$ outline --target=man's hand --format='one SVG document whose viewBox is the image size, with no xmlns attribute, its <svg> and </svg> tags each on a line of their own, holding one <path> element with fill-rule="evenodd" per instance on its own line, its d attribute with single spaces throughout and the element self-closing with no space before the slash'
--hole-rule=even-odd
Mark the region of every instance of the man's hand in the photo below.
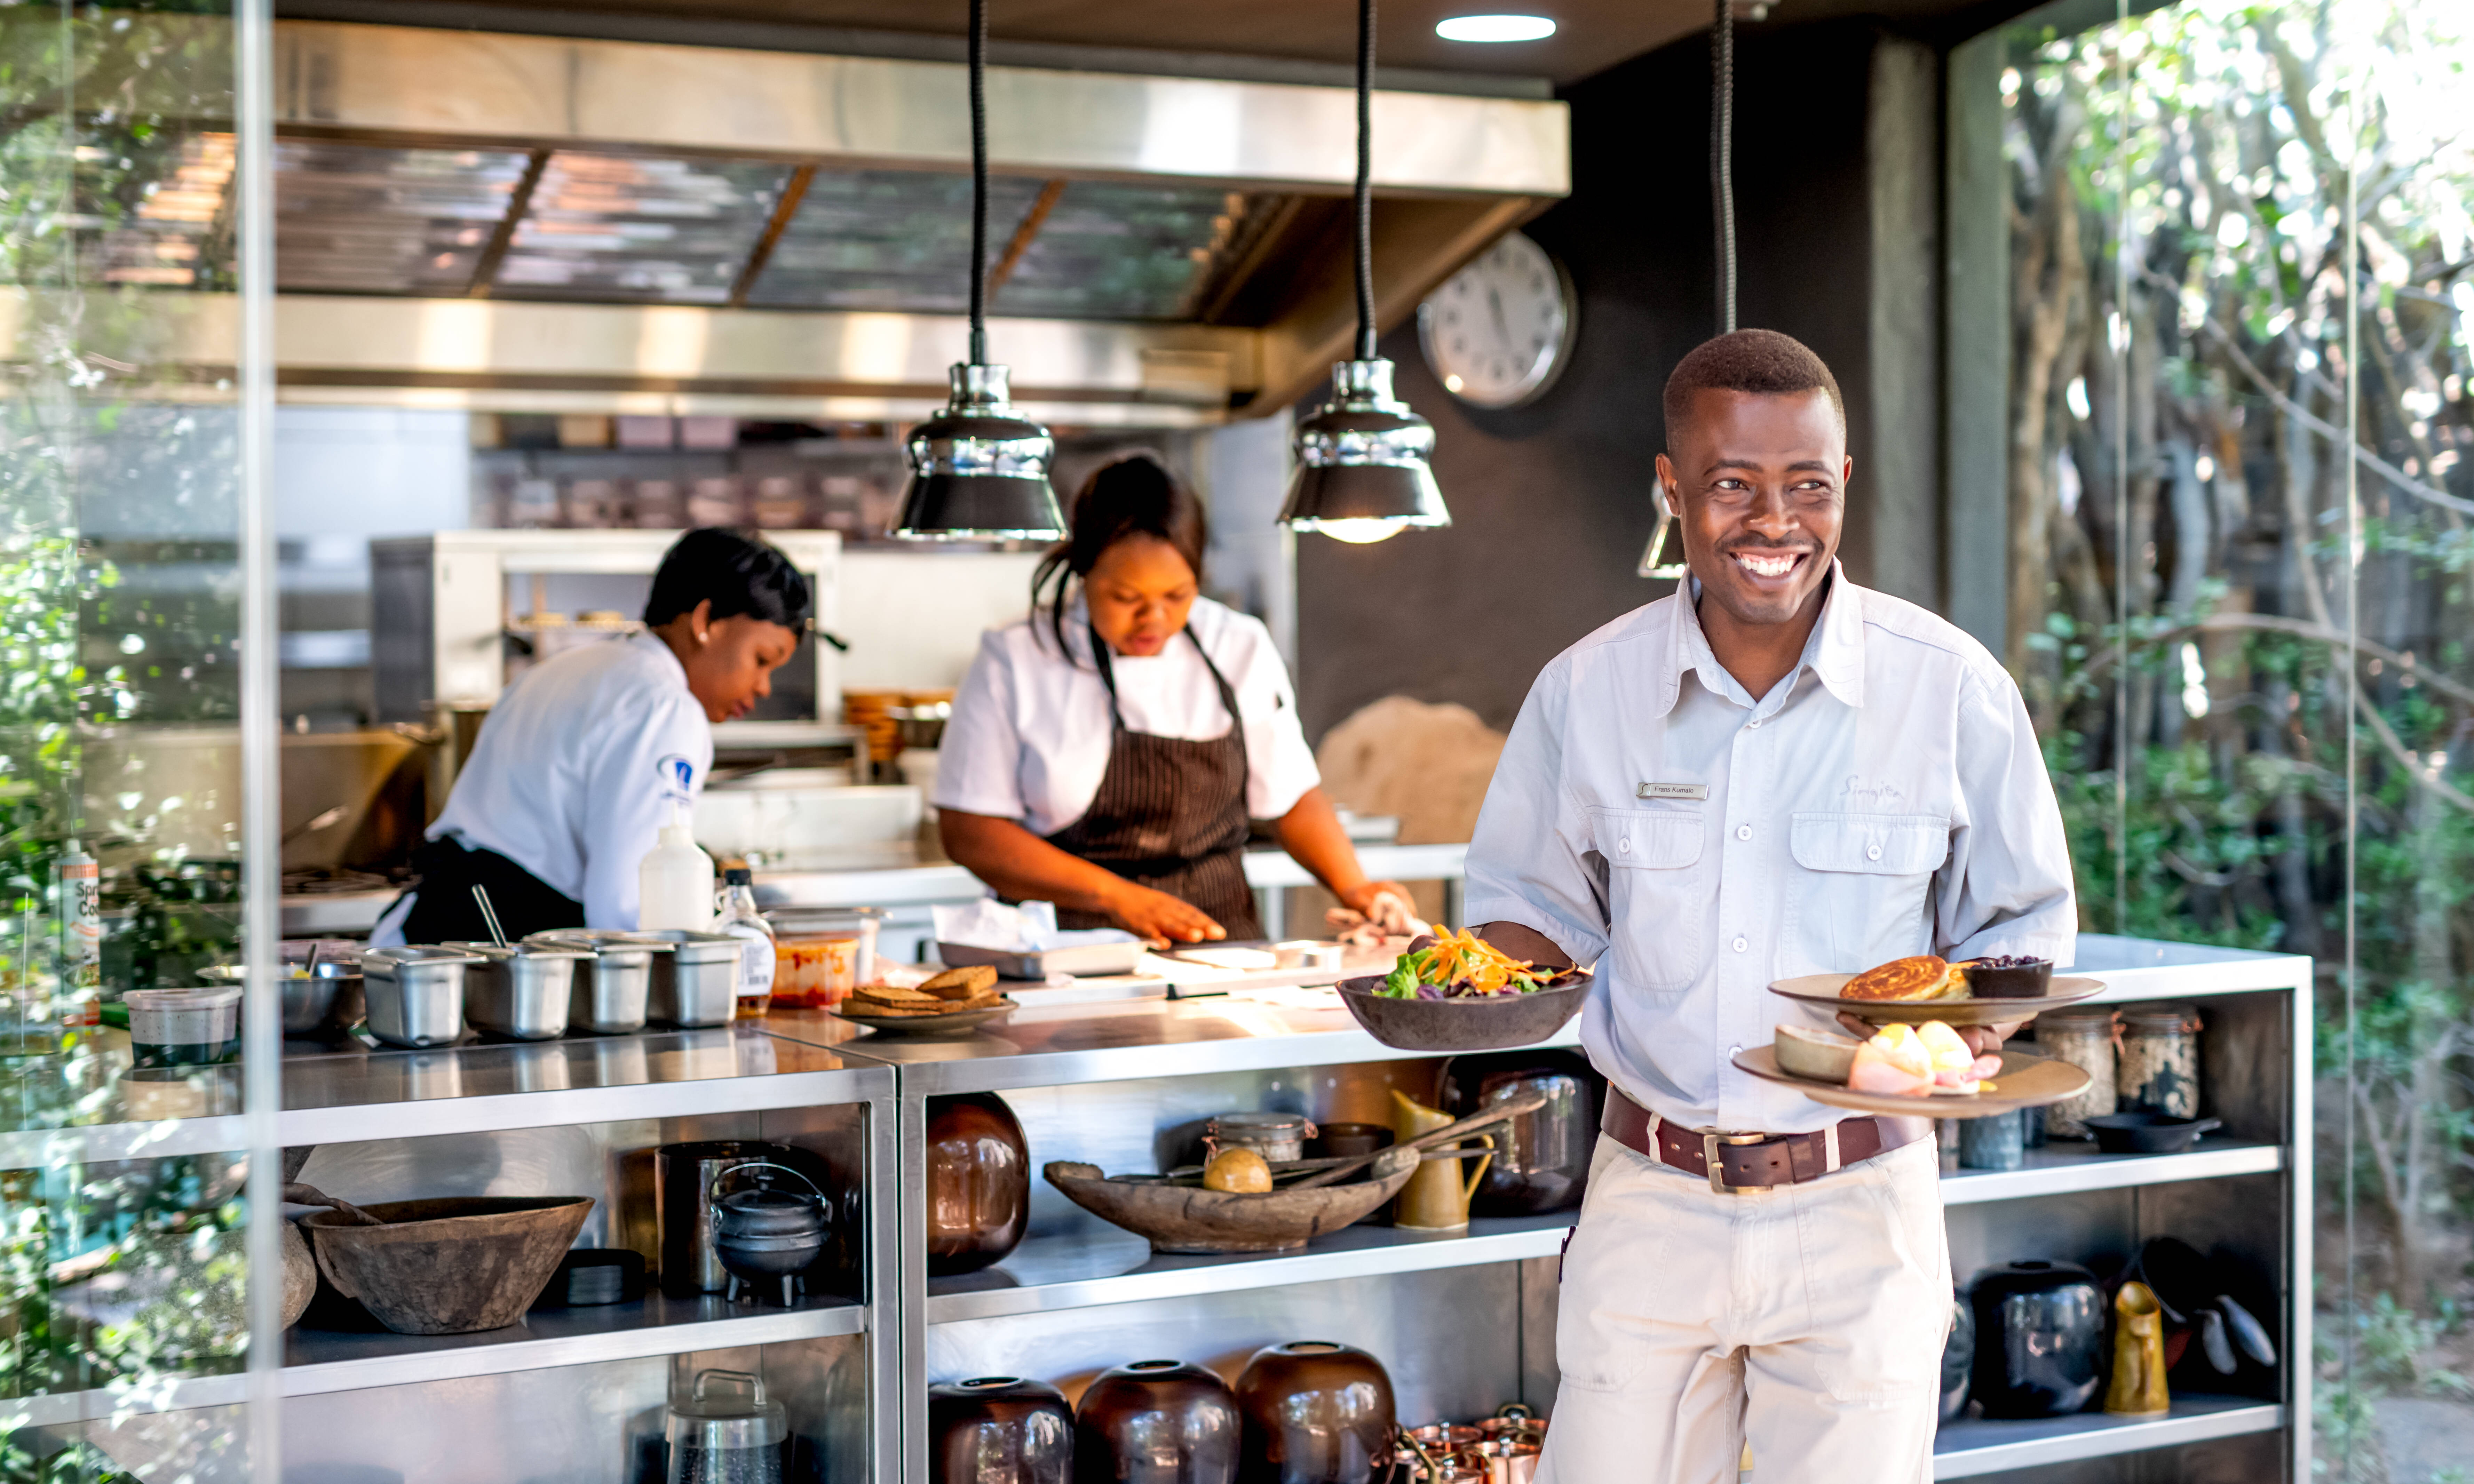
<svg viewBox="0 0 2474 1484">
<path fill-rule="evenodd" d="M 1999 1052 L 2003 1042 L 2028 1022 L 2022 1020 L 1989 1025 L 1953 1027 L 1971 1051 L 1977 1055 Z M 1842 1028 L 1861 1040 L 1868 1040 L 1880 1027 L 1850 1012 L 1839 1012 L 1837 1018 Z"/>
</svg>

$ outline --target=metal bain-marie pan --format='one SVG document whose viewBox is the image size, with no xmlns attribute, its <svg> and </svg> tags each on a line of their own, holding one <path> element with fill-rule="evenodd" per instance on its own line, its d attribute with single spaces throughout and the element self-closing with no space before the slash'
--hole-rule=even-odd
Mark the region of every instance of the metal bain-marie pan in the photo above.
<svg viewBox="0 0 2474 1484">
<path fill-rule="evenodd" d="M 591 955 L 575 963 L 569 1011 L 569 1029 L 602 1035 L 625 1035 L 642 1030 L 646 1023 L 656 963 L 674 951 L 675 945 L 654 938 L 613 929 L 570 928 L 546 930 L 527 935 L 525 943 L 582 949 Z"/>
<path fill-rule="evenodd" d="M 528 1041 L 555 1039 L 567 1033 L 571 984 L 579 963 L 590 958 L 589 948 L 529 943 L 508 945 L 471 942 L 449 942 L 446 946 L 474 953 L 482 960 L 468 971 L 466 989 L 466 1018 L 476 1029 L 497 1037 Z"/>
<path fill-rule="evenodd" d="M 737 936 L 663 928 L 633 935 L 665 944 L 670 951 L 654 956 L 647 1012 L 651 1019 L 687 1028 L 727 1024 L 736 1017 L 738 977 L 746 941 Z"/>
</svg>

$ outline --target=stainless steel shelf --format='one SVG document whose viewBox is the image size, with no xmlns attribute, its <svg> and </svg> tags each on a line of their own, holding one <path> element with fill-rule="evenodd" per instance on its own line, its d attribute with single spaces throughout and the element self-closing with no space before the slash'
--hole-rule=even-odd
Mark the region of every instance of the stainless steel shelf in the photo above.
<svg viewBox="0 0 2474 1484">
<path fill-rule="evenodd" d="M 2287 1426 L 2287 1407 L 2251 1399 L 2199 1394 L 2175 1398 L 2169 1415 L 2158 1418 L 2124 1418 L 2091 1412 L 2056 1418 L 2014 1421 L 1968 1420 L 1944 1425 L 1935 1439 L 1933 1477 L 1937 1480 L 1977 1477 L 2032 1468 L 2275 1430 Z"/>
<path fill-rule="evenodd" d="M 548 1368 L 864 1333 L 868 1326 L 866 1305 L 846 1298 L 825 1295 L 792 1307 L 728 1303 L 716 1296 L 682 1301 L 655 1293 L 634 1304 L 533 1310 L 513 1327 L 472 1334 L 428 1336 L 296 1329 L 287 1334 L 282 1394 L 304 1396 Z M 238 1403 L 246 1399 L 244 1375 L 160 1377 L 150 1387 L 108 1388 L 0 1400 L 0 1413 L 25 1412 L 28 1424 L 37 1425 Z"/>
<path fill-rule="evenodd" d="M 2099 934 L 2080 934 L 2074 963 L 2061 971 L 2103 979 L 2107 989 L 2091 1002 L 2099 1003 L 2309 990 L 2313 961 L 2307 956 L 2170 943 Z"/>
<path fill-rule="evenodd" d="M 358 1050 L 286 1057 L 279 1137 L 286 1145 L 336 1143 L 849 1103 L 895 1095 L 894 1072 L 880 1062 L 808 1041 L 718 1027 L 604 1038 L 571 1038 L 525 1044 L 477 1043 L 425 1051 Z M 0 1168 L 39 1168 L 64 1163 L 237 1151 L 246 1143 L 240 1116 L 222 1113 L 199 1117 L 0 1132 Z M 238 1104 L 238 1068 L 215 1068 L 224 1081 L 214 1102 L 227 1110 Z"/>
<path fill-rule="evenodd" d="M 1943 1177 L 1941 1187 L 1945 1207 L 2280 1171 L 2286 1164 L 2285 1151 L 2280 1145 L 2208 1138 L 2191 1152 L 2168 1155 L 2108 1155 L 2097 1153 L 2091 1145 L 2049 1145 L 2027 1151 L 2025 1167 L 2017 1171 L 1962 1170 Z"/>
<path fill-rule="evenodd" d="M 1568 1210 L 1534 1216 L 1476 1219 L 1466 1233 L 1421 1233 L 1385 1227 L 1352 1226 L 1296 1252 L 1258 1255 L 1154 1257 L 1139 1236 L 1093 1243 L 1079 1236 L 1028 1240 L 1000 1266 L 978 1274 L 929 1281 L 926 1318 L 932 1324 L 1515 1260 L 1557 1255 L 1578 1212 Z"/>
<path fill-rule="evenodd" d="M 633 1304 L 533 1310 L 515 1326 L 475 1334 L 425 1336 L 296 1329 L 287 1337 L 284 1394 L 302 1396 L 537 1369 L 861 1333 L 868 1328 L 865 1304 L 844 1298 L 824 1295 L 791 1307 L 728 1303 L 716 1296 L 683 1301 L 656 1293 Z"/>
</svg>

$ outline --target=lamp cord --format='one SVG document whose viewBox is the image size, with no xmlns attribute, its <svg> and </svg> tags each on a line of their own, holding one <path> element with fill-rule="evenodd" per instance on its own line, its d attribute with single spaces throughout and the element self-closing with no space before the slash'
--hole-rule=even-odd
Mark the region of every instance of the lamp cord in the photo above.
<svg viewBox="0 0 2474 1484">
<path fill-rule="evenodd" d="M 1378 355 L 1371 254 L 1371 75 L 1375 46 L 1375 0 L 1359 0 L 1359 30 L 1356 79 L 1356 110 L 1357 130 L 1354 196 L 1354 273 L 1359 323 L 1356 359 L 1372 360 Z"/>
<path fill-rule="evenodd" d="M 985 315 L 988 180 L 984 92 L 984 54 L 986 36 L 986 0 L 970 0 L 970 22 L 968 41 L 968 88 L 972 150 L 972 175 L 971 277 L 969 293 L 969 363 L 975 366 L 986 364 Z"/>
<path fill-rule="evenodd" d="M 1734 59 L 1732 0 L 1715 0 L 1712 62 L 1713 70 L 1711 158 L 1718 322 L 1721 333 L 1733 333 L 1736 327 L 1736 256 L 1734 197 L 1732 178 Z"/>
</svg>

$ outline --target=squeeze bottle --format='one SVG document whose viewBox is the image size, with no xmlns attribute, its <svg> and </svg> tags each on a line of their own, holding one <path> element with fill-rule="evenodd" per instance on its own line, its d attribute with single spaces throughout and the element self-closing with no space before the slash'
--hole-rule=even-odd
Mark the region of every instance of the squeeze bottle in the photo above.
<svg viewBox="0 0 2474 1484">
<path fill-rule="evenodd" d="M 638 927 L 642 930 L 680 929 L 705 932 L 712 927 L 715 903 L 715 874 L 712 859 L 693 843 L 691 831 L 680 807 L 674 801 L 670 821 L 660 832 L 656 846 L 643 857 L 640 866 L 640 908 Z"/>
</svg>

